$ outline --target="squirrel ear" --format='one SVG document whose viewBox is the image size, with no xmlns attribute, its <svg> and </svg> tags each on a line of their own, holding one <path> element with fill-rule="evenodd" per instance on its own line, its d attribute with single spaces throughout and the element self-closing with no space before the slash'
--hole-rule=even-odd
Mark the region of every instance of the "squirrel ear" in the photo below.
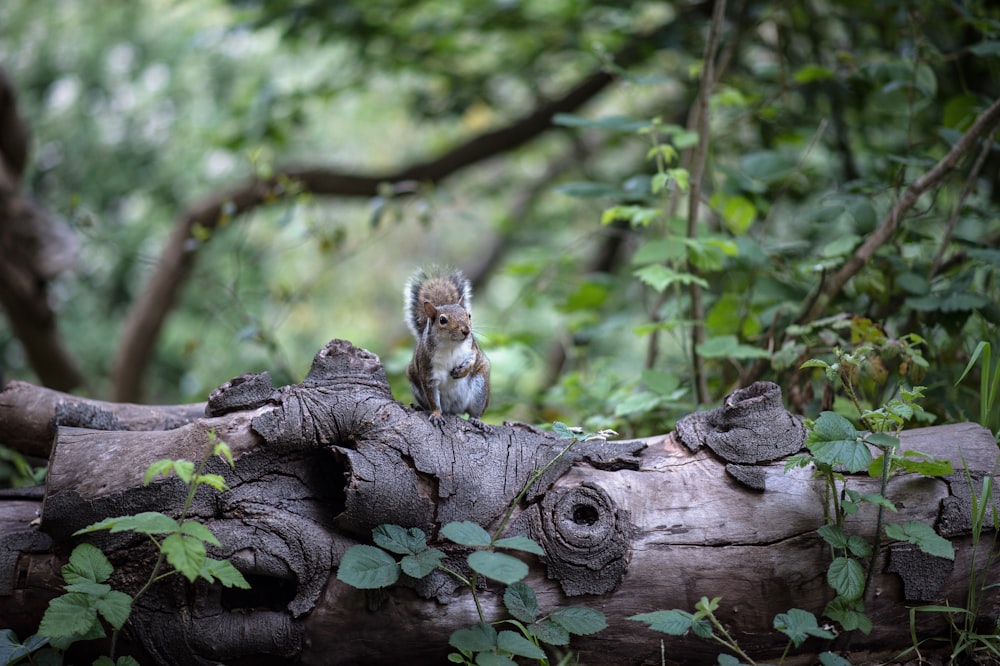
<svg viewBox="0 0 1000 666">
<path fill-rule="evenodd" d="M 429 301 L 425 300 L 423 303 L 423 308 L 426 315 L 428 319 L 433 319 L 436 315 L 436 309 L 434 305 Z"/>
</svg>

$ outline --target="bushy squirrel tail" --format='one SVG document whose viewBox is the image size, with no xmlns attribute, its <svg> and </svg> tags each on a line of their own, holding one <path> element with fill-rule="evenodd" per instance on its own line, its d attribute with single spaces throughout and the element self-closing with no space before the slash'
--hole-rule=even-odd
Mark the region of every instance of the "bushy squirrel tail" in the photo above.
<svg viewBox="0 0 1000 666">
<path fill-rule="evenodd" d="M 455 304 L 462 304 L 467 311 L 471 312 L 471 303 L 472 295 L 471 284 L 460 269 L 456 269 L 446 273 L 440 270 L 432 271 L 430 275 L 422 269 L 417 271 L 407 280 L 404 290 L 404 318 L 409 329 L 416 339 L 420 340 L 427 323 L 427 319 L 423 305 L 426 300 L 436 306 Z"/>
</svg>

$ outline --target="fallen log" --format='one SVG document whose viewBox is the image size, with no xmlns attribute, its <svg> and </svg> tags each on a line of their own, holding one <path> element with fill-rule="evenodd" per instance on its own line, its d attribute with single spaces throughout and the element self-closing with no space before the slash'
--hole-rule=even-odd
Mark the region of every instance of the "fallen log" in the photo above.
<svg viewBox="0 0 1000 666">
<path fill-rule="evenodd" d="M 307 378 L 299 385 L 273 388 L 267 375 L 242 376 L 220 387 L 208 400 L 206 415 L 168 430 L 107 430 L 59 425 L 55 433 L 39 527 L 28 523 L 39 505 L 23 499 L 0 501 L 0 626 L 31 634 L 48 599 L 59 592 L 58 566 L 81 539 L 72 532 L 105 517 L 179 509 L 186 489 L 174 478 L 142 485 L 146 465 L 161 458 L 201 459 L 212 431 L 232 447 L 236 467 L 212 463 L 231 489 L 221 495 L 200 490 L 192 510 L 222 541 L 214 555 L 230 558 L 251 584 L 251 591 L 233 590 L 172 576 L 153 587 L 134 607 L 125 647 L 147 664 L 380 664 L 445 662 L 450 634 L 478 619 L 471 593 L 442 571 L 378 593 L 355 589 L 336 579 L 337 565 L 351 545 L 372 542 L 372 529 L 386 523 L 419 528 L 448 555 L 447 566 L 461 569 L 466 553 L 441 537 L 441 525 L 466 520 L 494 529 L 531 476 L 563 451 L 568 441 L 524 424 L 503 424 L 485 433 L 454 416 L 442 428 L 393 399 L 378 356 L 335 340 L 318 353 Z M 834 594 L 825 581 L 831 550 L 815 531 L 824 524 L 825 488 L 808 467 L 785 471 L 785 458 L 800 449 L 804 432 L 799 420 L 781 409 L 780 391 L 772 384 L 758 384 L 732 394 L 720 408 L 684 418 L 675 433 L 640 440 L 578 442 L 533 485 L 516 508 L 506 533 L 527 535 L 542 545 L 546 556 L 522 555 L 543 611 L 576 604 L 598 609 L 608 618 L 606 630 L 573 639 L 570 647 L 585 664 L 660 664 L 662 643 L 666 663 L 714 663 L 720 649 L 691 636 L 671 637 L 649 631 L 628 617 L 661 609 L 693 609 L 700 597 L 723 597 L 718 615 L 748 653 L 765 659 L 779 657 L 787 641 L 773 630 L 773 616 L 797 607 L 820 615 Z M 952 541 L 955 561 L 915 556 L 908 544 L 884 542 L 877 556 L 866 611 L 875 627 L 869 635 L 854 631 L 831 640 L 810 639 L 797 651 L 806 664 L 823 650 L 843 651 L 857 663 L 898 654 L 910 645 L 909 607 L 927 601 L 963 606 L 972 562 L 989 562 L 988 580 L 1000 580 L 1000 565 L 987 558 L 991 537 L 974 554 L 964 517 L 972 512 L 964 464 L 977 479 L 996 472 L 997 448 L 990 432 L 971 423 L 904 431 L 901 446 L 953 461 L 957 473 L 937 480 L 904 473 L 891 479 L 887 493 L 898 509 L 892 521 L 922 520 Z M 117 566 L 112 584 L 133 594 L 147 577 L 156 554 L 147 539 L 132 534 L 86 534 Z M 0 425 L 23 432 L 35 414 L 4 398 L 10 386 L 0 396 Z M 504 617 L 501 584 L 480 581 L 479 600 L 491 622 Z M 946 616 L 920 612 L 915 629 L 922 638 L 949 635 Z M 867 506 L 849 520 L 847 530 L 869 538 L 874 531 L 875 507 Z M 978 611 L 994 623 L 1000 601 L 996 588 L 988 592 Z M 862 493 L 878 492 L 878 480 L 850 474 L 852 487 Z M 13 391 L 30 394 L 30 385 L 15 384 Z"/>
</svg>

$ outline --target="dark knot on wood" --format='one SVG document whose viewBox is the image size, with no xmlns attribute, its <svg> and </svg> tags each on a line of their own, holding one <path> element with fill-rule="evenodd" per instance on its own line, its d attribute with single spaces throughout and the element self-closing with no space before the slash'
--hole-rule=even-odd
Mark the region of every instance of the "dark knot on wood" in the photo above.
<svg viewBox="0 0 1000 666">
<path fill-rule="evenodd" d="M 607 493 L 596 484 L 586 483 L 572 488 L 557 488 L 547 493 L 539 506 L 535 505 L 530 522 L 531 535 L 543 545 L 548 576 L 559 581 L 564 593 L 570 596 L 585 594 L 604 594 L 616 590 L 627 571 L 632 531 L 629 512 L 619 507 Z"/>
</svg>

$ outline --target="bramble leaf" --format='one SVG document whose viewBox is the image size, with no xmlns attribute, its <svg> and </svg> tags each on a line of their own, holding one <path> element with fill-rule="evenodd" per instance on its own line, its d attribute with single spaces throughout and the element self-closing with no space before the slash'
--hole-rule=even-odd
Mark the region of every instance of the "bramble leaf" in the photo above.
<svg viewBox="0 0 1000 666">
<path fill-rule="evenodd" d="M 85 634 L 91 630 L 94 624 L 98 622 L 96 607 L 96 598 L 89 595 L 77 593 L 68 593 L 51 600 L 43 616 L 38 629 L 38 634 L 52 638 L 71 636 L 77 634 Z"/>
<path fill-rule="evenodd" d="M 187 535 L 200 541 L 212 545 L 217 546 L 221 545 L 219 541 L 211 531 L 211 530 L 201 523 L 193 520 L 188 520 L 180 525 L 180 533 Z"/>
<path fill-rule="evenodd" d="M 890 538 L 909 542 L 918 546 L 924 553 L 945 559 L 954 560 L 955 556 L 955 551 L 950 541 L 936 533 L 932 527 L 920 521 L 912 520 L 902 524 L 886 524 L 886 535 Z"/>
<path fill-rule="evenodd" d="M 662 610 L 630 616 L 625 619 L 646 623 L 652 630 L 675 636 L 682 636 L 691 629 L 695 621 L 693 615 L 683 610 L 676 609 L 672 610 Z"/>
<path fill-rule="evenodd" d="M 117 533 L 125 531 L 133 531 L 144 534 L 162 534 L 176 532 L 179 528 L 179 524 L 175 519 L 160 512 L 143 512 L 138 514 L 108 518 L 81 529 L 73 534 L 77 535 L 102 530 L 107 530 L 111 533 Z"/>
<path fill-rule="evenodd" d="M 823 412 L 814 424 L 806 440 L 806 445 L 815 458 L 820 462 L 833 466 L 841 465 L 852 473 L 867 469 L 873 459 L 866 445 L 861 441 L 860 436 L 848 419 L 832 412 Z"/>
<path fill-rule="evenodd" d="M 242 589 L 250 589 L 250 585 L 246 580 L 242 573 L 228 560 L 218 560 L 206 557 L 199 573 L 202 578 L 206 579 L 210 583 L 216 580 L 225 587 L 234 587 Z"/>
<path fill-rule="evenodd" d="M 390 552 L 402 555 L 415 555 L 427 549 L 426 534 L 419 528 L 412 528 L 406 529 L 397 525 L 383 524 L 373 529 L 373 539 L 376 545 Z"/>
<path fill-rule="evenodd" d="M 422 578 L 428 575 L 437 568 L 441 561 L 445 558 L 445 554 L 440 550 L 432 548 L 426 548 L 422 551 L 412 555 L 405 555 L 402 559 L 400 563 L 403 572 L 412 577 L 417 578 Z"/>
<path fill-rule="evenodd" d="M 167 536 L 160 545 L 161 549 L 165 554 L 168 562 L 191 582 L 195 581 L 199 575 L 206 557 L 206 549 L 204 543 L 197 539 L 178 533 L 174 533 Z"/>
<path fill-rule="evenodd" d="M 121 629 L 131 614 L 133 600 L 131 596 L 123 592 L 115 590 L 111 590 L 95 602 L 96 609 L 105 620 L 115 629 Z"/>
<path fill-rule="evenodd" d="M 533 643 L 517 633 L 512 631 L 507 630 L 499 632 L 497 639 L 497 647 L 516 656 L 520 656 L 530 659 L 541 660 L 546 658 L 545 652 Z"/>
<path fill-rule="evenodd" d="M 77 546 L 72 552 L 68 563 L 62 567 L 62 574 L 64 579 L 68 584 L 88 582 L 102 583 L 110 577 L 114 570 L 110 562 L 101 550 L 90 544 L 85 543 Z"/>
<path fill-rule="evenodd" d="M 812 613 L 792 607 L 788 612 L 776 615 L 774 619 L 774 628 L 788 636 L 797 648 L 809 637 L 815 637 L 831 639 L 835 637 L 833 633 L 818 626 L 816 618 Z"/>
<path fill-rule="evenodd" d="M 504 594 L 504 603 L 507 610 L 515 619 L 528 623 L 534 622 L 538 616 L 539 610 L 535 593 L 531 587 L 522 582 L 515 582 L 507 587 Z"/>
<path fill-rule="evenodd" d="M 359 589 L 376 589 L 390 586 L 398 580 L 400 568 L 394 558 L 382 549 L 368 545 L 360 544 L 353 546 L 346 551 L 338 567 L 337 578 L 347 584 Z"/>
<path fill-rule="evenodd" d="M 495 547 L 532 553 L 540 556 L 544 556 L 545 552 L 537 542 L 527 537 L 521 536 L 516 536 L 512 537 L 507 537 L 497 540 L 494 544 Z"/>
<path fill-rule="evenodd" d="M 602 630 L 607 627 L 606 616 L 601 612 L 593 609 L 577 606 L 557 609 L 550 613 L 549 618 L 574 635 L 589 635 Z"/>
<path fill-rule="evenodd" d="M 841 597 L 847 600 L 852 601 L 860 598 L 864 588 L 864 570 L 858 561 L 852 558 L 844 557 L 837 557 L 831 562 L 827 576 L 828 583 L 837 593 Z"/>
<path fill-rule="evenodd" d="M 477 547 L 488 547 L 491 543 L 491 536 L 479 525 L 470 521 L 449 522 L 441 528 L 441 535 L 457 544 L 461 545 Z"/>
<path fill-rule="evenodd" d="M 468 556 L 467 560 L 469 565 L 474 571 L 499 582 L 509 585 L 519 581 L 526 577 L 530 571 L 527 564 L 516 558 L 506 554 L 489 551 L 475 551 Z"/>
<path fill-rule="evenodd" d="M 470 652 L 481 652 L 492 650 L 497 645 L 497 632 L 491 625 L 481 622 L 469 628 L 460 629 L 453 632 L 449 640 L 449 645 L 457 649 Z"/>
</svg>

